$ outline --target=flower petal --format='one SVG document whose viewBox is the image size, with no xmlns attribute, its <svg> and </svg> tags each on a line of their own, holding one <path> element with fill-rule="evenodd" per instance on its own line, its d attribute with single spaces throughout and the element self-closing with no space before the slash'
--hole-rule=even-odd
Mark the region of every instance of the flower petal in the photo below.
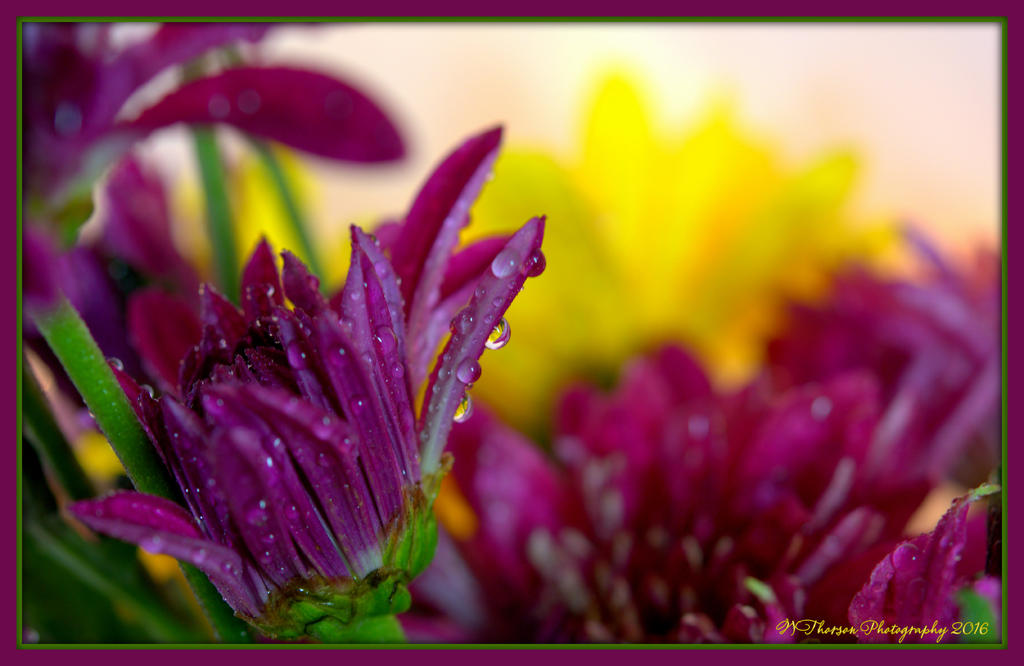
<svg viewBox="0 0 1024 666">
<path fill-rule="evenodd" d="M 128 300 L 127 311 L 129 338 L 139 354 L 147 373 L 158 380 L 164 393 L 176 391 L 182 360 L 192 347 L 199 342 L 201 335 L 201 326 L 191 306 L 180 298 L 167 293 L 158 288 L 147 288 L 131 294 Z"/>
<path fill-rule="evenodd" d="M 311 71 L 281 67 L 242 66 L 186 83 L 140 114 L 137 119 L 121 126 L 123 129 L 152 131 L 178 122 L 195 124 L 226 123 L 252 135 L 274 140 L 305 152 L 332 159 L 359 162 L 377 162 L 395 160 L 403 155 L 404 149 L 396 128 L 377 104 L 362 92 L 334 77 Z"/>
<path fill-rule="evenodd" d="M 456 311 L 467 303 L 481 274 L 488 269 L 494 258 L 509 240 L 510 236 L 501 236 L 480 241 L 471 245 L 454 255 L 449 263 L 440 292 L 440 300 L 431 311 L 428 320 L 419 331 L 414 353 L 409 356 L 409 373 L 411 386 L 419 386 L 426 377 L 431 359 L 444 335 L 448 332 L 451 320 Z"/>
<path fill-rule="evenodd" d="M 293 468 L 280 457 L 281 449 L 273 450 L 275 464 L 286 471 L 285 479 L 294 497 L 303 488 L 295 485 L 299 476 L 290 476 L 299 469 L 316 501 L 315 506 L 305 501 L 293 501 L 295 517 L 311 527 L 292 526 L 292 534 L 311 528 L 321 548 L 325 547 L 319 531 L 314 527 L 326 520 L 338 540 L 331 547 L 342 552 L 354 576 L 364 576 L 382 565 L 381 541 L 384 528 L 372 510 L 373 498 L 358 464 L 355 449 L 355 437 L 344 422 L 309 404 L 260 387 L 250 386 L 227 389 L 222 387 L 209 391 L 211 398 L 222 397 L 226 408 L 233 409 L 233 419 L 243 419 L 247 426 L 266 428 L 277 436 L 298 468 Z M 309 546 L 299 542 L 304 550 Z"/>
<path fill-rule="evenodd" d="M 220 386 L 208 389 L 203 395 L 203 404 L 208 416 L 222 426 L 240 426 L 258 434 L 266 467 L 262 474 L 277 480 L 267 484 L 267 512 L 273 512 L 303 554 L 323 577 L 332 578 L 346 576 L 347 570 L 338 548 L 293 463 L 289 450 L 294 448 L 291 442 L 294 437 L 312 437 L 306 430 L 317 421 L 302 423 L 295 433 L 279 426 L 279 406 L 295 399 L 257 386 Z M 310 409 L 313 417 L 324 418 L 318 410 Z M 266 397 L 261 401 L 256 398 L 261 395 Z"/>
<path fill-rule="evenodd" d="M 309 272 L 305 265 L 291 252 L 284 250 L 281 254 L 283 261 L 283 282 L 285 294 L 297 308 L 303 310 L 310 316 L 316 315 L 327 306 L 319 291 L 319 280 Z"/>
<path fill-rule="evenodd" d="M 241 286 L 241 292 L 243 296 L 243 308 L 246 319 L 252 320 L 260 316 L 269 317 L 274 307 L 285 305 L 280 278 L 272 251 L 266 239 L 261 239 L 251 256 L 243 271 Z"/>
<path fill-rule="evenodd" d="M 956 619 L 957 607 L 954 595 L 959 586 L 955 569 L 967 542 L 967 515 L 970 502 L 994 491 L 992 486 L 984 486 L 955 500 L 950 508 L 939 521 L 934 531 L 903 542 L 878 563 L 867 582 L 854 598 L 849 607 L 849 620 L 854 627 L 861 627 L 864 622 L 884 622 L 888 625 L 911 626 L 930 626 L 935 620 L 942 627 Z M 890 638 L 888 634 L 873 633 L 869 635 L 860 635 L 861 639 L 871 642 L 884 642 Z M 918 637 L 908 636 L 908 641 Z"/>
<path fill-rule="evenodd" d="M 116 165 L 110 175 L 103 193 L 107 205 L 103 208 L 101 247 L 109 254 L 123 259 L 136 269 L 150 276 L 169 280 L 180 293 L 192 295 L 199 285 L 195 273 L 176 249 L 171 233 L 171 221 L 162 182 L 137 159 L 129 156 Z"/>
<path fill-rule="evenodd" d="M 483 353 L 487 339 L 541 258 L 540 250 L 544 228 L 544 217 L 532 219 L 516 232 L 492 263 L 491 270 L 481 277 L 468 306 L 457 314 L 453 320 L 453 333 L 435 367 L 424 398 L 425 409 L 419 425 L 423 471 L 429 474 L 436 470 L 457 408 L 469 384 L 474 381 L 479 373 L 477 361 Z"/>
<path fill-rule="evenodd" d="M 203 538 L 189 514 L 180 506 L 166 499 L 135 492 L 117 492 L 101 499 L 78 502 L 68 506 L 70 512 L 94 530 L 138 545 L 149 552 L 165 554 L 195 565 L 209 575 L 221 593 L 232 607 L 252 615 L 257 614 L 259 603 L 242 577 L 244 566 L 240 556 L 232 550 Z"/>
<path fill-rule="evenodd" d="M 247 550 L 265 578 L 281 587 L 298 576 L 307 577 L 312 573 L 298 554 L 285 523 L 275 507 L 271 506 L 273 496 L 272 489 L 278 482 L 276 471 L 268 468 L 265 462 L 267 457 L 259 440 L 260 434 L 242 426 L 217 431 L 213 436 L 214 459 L 217 473 L 216 477 L 226 496 L 232 520 L 237 527 Z"/>
<path fill-rule="evenodd" d="M 497 154 L 502 132 L 499 127 L 470 138 L 440 164 L 419 192 L 391 249 L 392 262 L 401 283 L 409 325 L 410 357 L 417 358 L 421 331 L 426 327 L 432 310 L 439 297 L 439 292 L 450 256 L 457 243 L 459 232 L 468 221 L 469 209 L 487 180 Z"/>
<path fill-rule="evenodd" d="M 400 511 L 403 497 L 402 486 L 410 482 L 402 473 L 397 451 L 388 433 L 383 429 L 386 423 L 383 411 L 387 408 L 381 395 L 377 393 L 369 376 L 371 363 L 361 360 L 360 346 L 353 342 L 336 322 L 321 315 L 314 322 L 317 345 L 330 384 L 341 401 L 340 410 L 357 434 L 359 456 L 374 498 L 381 524 L 387 526 Z"/>
<path fill-rule="evenodd" d="M 415 438 L 415 419 L 405 363 L 405 328 L 401 297 L 396 278 L 390 264 L 371 240 L 358 228 L 352 226 L 352 258 L 345 286 L 339 295 L 342 324 L 371 385 L 369 401 L 379 401 L 380 422 L 403 476 L 413 482 L 419 482 L 419 453 Z"/>
</svg>

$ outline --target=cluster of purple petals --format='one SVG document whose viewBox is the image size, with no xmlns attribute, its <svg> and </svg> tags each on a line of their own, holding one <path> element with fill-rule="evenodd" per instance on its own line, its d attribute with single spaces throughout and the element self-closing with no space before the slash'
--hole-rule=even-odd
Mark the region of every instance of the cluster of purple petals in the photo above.
<svg viewBox="0 0 1024 666">
<path fill-rule="evenodd" d="M 777 629 L 785 619 L 820 619 L 832 627 L 870 619 L 916 626 L 947 622 L 958 612 L 954 593 L 973 584 L 997 603 L 998 579 L 981 578 L 988 541 L 983 520 L 967 520 L 967 499 L 957 500 L 934 532 L 903 543 L 907 521 L 938 482 L 952 473 L 998 417 L 999 376 L 987 374 L 988 362 L 998 359 L 993 289 L 996 271 L 987 270 L 988 280 L 970 280 L 951 271 L 918 285 L 890 283 L 860 273 L 840 281 L 834 299 L 820 309 L 801 309 L 799 323 L 772 344 L 772 363 L 748 385 L 734 392 L 715 391 L 698 362 L 672 345 L 628 365 L 610 395 L 585 385 L 567 391 L 558 409 L 551 456 L 482 411 L 454 429 L 449 447 L 459 461 L 452 473 L 459 497 L 473 509 L 472 525 L 456 525 L 440 543 L 434 564 L 412 587 L 421 610 L 406 619 L 407 630 L 419 640 L 526 642 L 625 641 L 682 642 L 785 642 L 805 639 L 852 640 L 854 636 L 800 636 Z"/>
<path fill-rule="evenodd" d="M 81 177 L 88 188 L 100 170 L 149 132 L 177 123 L 231 125 L 249 134 L 273 140 L 326 158 L 359 162 L 396 160 L 405 151 L 397 131 L 376 103 L 356 88 L 328 74 L 283 66 L 242 65 L 189 80 L 132 119 L 123 117 L 124 106 L 138 89 L 168 68 L 193 60 L 214 49 L 235 43 L 259 41 L 273 25 L 268 23 L 166 24 L 149 36 L 122 46 L 112 33 L 113 24 L 26 23 L 23 32 L 25 152 L 25 180 L 27 193 L 47 198 L 50 209 L 64 205 Z"/>
<path fill-rule="evenodd" d="M 182 491 L 186 506 L 138 493 L 121 493 L 71 506 L 72 512 L 92 528 L 192 563 L 207 573 L 232 607 L 244 616 L 258 619 L 275 590 L 294 589 L 304 581 L 328 582 L 361 579 L 385 564 L 389 540 L 409 519 L 409 497 L 426 494 L 428 505 L 442 469 L 441 454 L 459 404 L 471 384 L 457 369 L 480 358 L 488 337 L 528 277 L 542 269 L 543 218 L 532 219 L 511 237 L 481 242 L 454 253 L 459 232 L 497 154 L 501 131 L 493 130 L 471 138 L 445 160 L 425 184 L 403 222 L 374 238 L 353 226 L 351 263 L 345 286 L 328 300 L 304 265 L 285 250 L 280 274 L 270 247 L 261 242 L 243 271 L 241 309 L 207 286 L 200 290 L 198 317 L 169 294 L 153 289 L 139 293 L 131 319 L 133 336 L 146 363 L 161 375 L 165 393 L 157 399 L 122 372 L 118 374 L 149 436 Z M 427 377 L 432 356 L 451 327 L 452 334 L 428 378 L 422 410 L 414 409 L 416 390 Z"/>
</svg>

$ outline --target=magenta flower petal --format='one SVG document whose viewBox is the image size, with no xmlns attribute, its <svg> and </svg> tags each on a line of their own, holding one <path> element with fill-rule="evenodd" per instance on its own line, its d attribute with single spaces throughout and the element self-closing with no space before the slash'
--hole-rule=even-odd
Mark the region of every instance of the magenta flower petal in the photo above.
<svg viewBox="0 0 1024 666">
<path fill-rule="evenodd" d="M 377 162 L 398 159 L 404 154 L 404 149 L 396 128 L 376 103 L 354 87 L 334 77 L 310 71 L 283 67 L 242 66 L 186 83 L 140 114 L 138 118 L 120 126 L 119 130 L 137 130 L 150 131 L 180 122 L 195 124 L 226 123 L 252 135 L 273 140 L 312 154 L 332 159 L 359 162 Z"/>
<path fill-rule="evenodd" d="M 374 404 L 378 399 L 382 425 L 403 476 L 409 476 L 415 481 L 419 480 L 419 452 L 416 442 L 411 393 L 405 371 L 405 350 L 406 334 L 401 299 L 396 277 L 388 262 L 363 232 L 352 227 L 352 258 L 345 286 L 339 295 L 341 322 L 369 381 L 369 401 Z"/>
<path fill-rule="evenodd" d="M 476 281 L 485 270 L 489 268 L 496 255 L 503 249 L 511 237 L 507 235 L 483 239 L 468 246 L 454 254 L 449 261 L 440 290 L 440 298 L 444 300 L 453 294 L 466 288 Z M 466 301 L 470 294 L 466 294 Z"/>
<path fill-rule="evenodd" d="M 455 413 L 468 385 L 473 383 L 479 374 L 478 360 L 483 353 L 487 339 L 541 258 L 540 249 L 544 228 L 544 218 L 534 218 L 516 232 L 492 262 L 491 270 L 480 279 L 468 306 L 457 314 L 452 323 L 452 335 L 429 380 L 424 402 L 427 406 L 425 414 L 421 419 L 421 452 L 424 471 L 431 472 L 436 469 Z"/>
<path fill-rule="evenodd" d="M 469 301 L 478 280 L 489 267 L 494 258 L 507 243 L 510 237 L 504 236 L 484 240 L 467 247 L 452 256 L 440 292 L 440 299 L 431 311 L 429 316 L 418 332 L 418 343 L 408 359 L 411 372 L 411 385 L 419 385 L 426 377 L 432 357 L 444 336 L 449 332 L 451 320 L 455 313 Z"/>
<path fill-rule="evenodd" d="M 400 280 L 409 324 L 410 358 L 421 358 L 420 345 L 429 346 L 429 340 L 422 340 L 421 333 L 428 325 L 430 314 L 436 304 L 450 256 L 457 243 L 460 230 L 467 224 L 469 209 L 485 183 L 497 154 L 502 132 L 499 127 L 469 139 L 443 161 L 424 185 L 415 200 L 398 235 L 391 246 L 392 263 Z M 421 375 L 414 371 L 413 380 Z"/>
<path fill-rule="evenodd" d="M 163 185 L 159 178 L 145 168 L 139 160 L 129 156 L 117 164 L 111 172 L 104 191 L 107 206 L 103 207 L 101 249 L 108 254 L 122 259 L 144 274 L 167 282 L 183 294 L 193 295 L 198 285 L 196 274 L 176 249 L 171 233 L 171 221 Z"/>
<path fill-rule="evenodd" d="M 261 23 L 170 23 L 161 25 L 151 37 L 124 49 L 110 64 L 112 70 L 122 72 L 133 90 L 169 66 L 191 60 L 216 47 L 236 41 L 258 42 L 274 24 Z"/>
<path fill-rule="evenodd" d="M 990 486 L 958 498 L 940 520 L 934 531 L 903 542 L 878 563 L 867 582 L 854 598 L 849 607 L 849 622 L 859 629 L 871 622 L 883 623 L 887 625 L 925 627 L 937 622 L 939 626 L 947 626 L 957 619 L 958 610 L 954 594 L 965 582 L 957 576 L 957 566 L 967 542 L 967 515 L 970 502 L 992 492 Z M 887 642 L 898 639 L 894 635 L 876 632 L 859 632 L 860 639 L 869 642 Z M 934 642 L 918 636 L 907 636 L 908 641 Z"/>
<path fill-rule="evenodd" d="M 252 41 L 259 38 L 270 26 L 266 24 L 178 24 L 164 26 L 142 41 L 119 50 L 110 39 L 110 25 L 36 23 L 24 25 L 23 32 L 25 94 L 24 98 L 26 182 L 28 193 L 60 198 L 70 193 L 80 170 L 88 166 L 96 171 L 121 154 L 144 133 L 140 130 L 113 131 L 115 119 L 130 96 L 152 77 L 168 67 L 194 58 L 214 47 L 239 39 Z M 87 179 L 99 173 L 87 173 Z"/>
<path fill-rule="evenodd" d="M 280 278 L 272 251 L 264 237 L 257 245 L 243 271 L 241 289 L 245 317 L 250 320 L 260 317 L 269 317 L 275 306 L 284 306 L 284 297 Z"/>
<path fill-rule="evenodd" d="M 403 480 L 399 452 L 387 431 L 384 398 L 373 390 L 374 385 L 369 376 L 373 364 L 362 359 L 359 347 L 345 336 L 338 324 L 321 316 L 315 322 L 318 348 L 323 356 L 325 370 L 335 394 L 344 397 L 340 409 L 356 433 L 359 441 L 368 443 L 359 452 L 364 461 L 370 489 L 377 500 L 376 508 L 382 524 L 388 524 L 391 516 L 396 515 L 401 505 Z"/>
<path fill-rule="evenodd" d="M 382 565 L 382 555 L 379 543 L 384 528 L 375 513 L 360 509 L 373 503 L 372 495 L 358 466 L 355 439 L 344 423 L 321 410 L 283 394 L 257 386 L 219 387 L 209 391 L 204 404 L 222 420 L 230 420 L 261 432 L 267 454 L 284 475 L 291 497 L 279 503 L 287 522 L 303 521 L 313 533 L 313 540 L 305 535 L 296 535 L 297 542 L 306 552 L 311 546 L 316 550 L 305 554 L 313 561 L 331 556 L 322 573 L 328 576 L 342 576 L 344 572 L 327 573 L 341 563 L 328 551 L 341 552 L 353 575 L 364 576 Z M 316 502 L 310 500 L 298 474 L 309 481 Z M 329 524 L 333 534 L 342 535 L 336 542 L 326 529 Z"/>
<path fill-rule="evenodd" d="M 146 372 L 159 380 L 163 392 L 175 392 L 179 378 L 181 362 L 188 350 L 200 341 L 201 327 L 192 307 L 181 299 L 157 288 L 147 288 L 134 293 L 129 297 L 127 311 L 129 338 L 141 356 Z"/>
<path fill-rule="evenodd" d="M 285 294 L 296 307 L 304 311 L 310 316 L 314 316 L 323 310 L 327 304 L 319 292 L 319 280 L 311 274 L 302 262 L 293 254 L 286 250 L 281 253 L 283 261 L 283 267 L 282 278 Z"/>
<path fill-rule="evenodd" d="M 134 492 L 118 492 L 100 499 L 74 503 L 67 508 L 77 518 L 96 530 L 135 544 L 150 552 L 170 555 L 180 560 L 192 563 L 210 576 L 233 605 L 248 612 L 255 612 L 259 606 L 242 578 L 244 568 L 241 558 L 232 550 L 202 537 L 189 514 L 176 504 L 163 498 Z"/>
<path fill-rule="evenodd" d="M 469 420 L 454 427 L 450 438 L 449 449 L 457 461 L 452 472 L 458 487 L 470 505 L 484 509 L 478 516 L 478 532 L 471 537 L 473 544 L 462 552 L 470 558 L 484 558 L 488 562 L 474 561 L 475 565 L 486 564 L 503 572 L 511 586 L 528 585 L 535 574 L 526 562 L 524 547 L 533 531 L 539 529 L 555 532 L 560 528 L 559 515 L 567 500 L 564 487 L 551 461 L 547 460 L 534 444 L 515 431 L 500 424 L 484 409 L 475 412 Z"/>
<path fill-rule="evenodd" d="M 306 569 L 305 561 L 300 559 L 287 529 L 283 514 L 284 507 L 273 503 L 274 491 L 278 484 L 277 471 L 265 464 L 267 456 L 260 442 L 258 433 L 242 427 L 232 427 L 215 433 L 213 444 L 213 456 L 216 466 L 218 483 L 222 485 L 228 504 L 232 521 L 238 528 L 242 540 L 260 568 L 262 577 L 282 586 L 296 577 L 309 577 L 311 572 Z"/>
</svg>

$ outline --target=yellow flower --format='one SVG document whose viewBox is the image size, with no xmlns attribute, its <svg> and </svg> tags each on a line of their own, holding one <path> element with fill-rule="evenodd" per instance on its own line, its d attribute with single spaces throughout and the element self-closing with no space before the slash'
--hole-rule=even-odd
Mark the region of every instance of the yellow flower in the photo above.
<svg viewBox="0 0 1024 666">
<path fill-rule="evenodd" d="M 467 240 L 512 229 L 521 220 L 543 212 L 548 220 L 544 249 L 548 260 L 545 274 L 530 284 L 531 297 L 518 299 L 508 313 L 513 342 L 499 352 L 483 357 L 483 376 L 473 391 L 509 421 L 537 433 L 544 426 L 557 391 L 573 378 L 607 379 L 627 356 L 665 340 L 681 340 L 697 351 L 722 383 L 736 382 L 747 375 L 760 358 L 763 339 L 778 324 L 783 296 L 808 300 L 822 294 L 829 273 L 844 260 L 876 257 L 895 235 L 892 225 L 855 226 L 842 214 L 858 166 L 849 152 L 833 152 L 799 170 L 786 169 L 771 146 L 742 132 L 728 103 L 718 102 L 695 127 L 676 137 L 657 134 L 638 89 L 624 76 L 612 76 L 604 82 L 586 121 L 582 156 L 572 163 L 538 152 L 506 150 L 496 164 L 495 175 L 472 212 L 474 222 Z"/>
</svg>

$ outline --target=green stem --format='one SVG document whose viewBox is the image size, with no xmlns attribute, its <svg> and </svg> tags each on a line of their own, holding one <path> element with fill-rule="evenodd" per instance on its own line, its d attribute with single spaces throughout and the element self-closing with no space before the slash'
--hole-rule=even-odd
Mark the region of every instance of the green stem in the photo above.
<svg viewBox="0 0 1024 666">
<path fill-rule="evenodd" d="M 249 643 L 253 641 L 247 625 L 244 621 L 235 616 L 232 610 L 223 600 L 220 594 L 209 580 L 205 574 L 190 564 L 179 562 L 184 575 L 220 640 L 226 643 Z"/>
<path fill-rule="evenodd" d="M 289 185 L 287 178 L 280 162 L 267 142 L 252 137 L 251 141 L 269 173 L 285 210 L 286 216 L 301 246 L 310 269 L 321 280 L 321 286 L 324 286 L 324 271 L 309 235 L 307 223 L 292 189 Z"/>
<path fill-rule="evenodd" d="M 136 488 L 141 491 L 167 497 L 176 497 L 176 490 L 137 419 L 135 414 L 111 369 L 82 319 L 68 301 L 63 296 L 54 308 L 35 315 L 35 323 L 66 371 L 119 458 Z"/>
<path fill-rule="evenodd" d="M 406 638 L 396 615 L 382 615 L 347 624 L 330 617 L 326 618 L 307 627 L 307 632 L 314 638 L 324 643 L 406 643 Z"/>
<path fill-rule="evenodd" d="M 239 300 L 239 268 L 233 224 L 223 167 L 214 131 L 207 128 L 194 128 L 193 133 L 194 142 L 206 204 L 207 216 L 207 228 L 212 249 L 218 284 L 230 300 L 237 304 Z"/>
<path fill-rule="evenodd" d="M 26 436 L 44 464 L 71 500 L 82 500 L 95 495 L 95 489 L 80 465 L 63 433 L 57 425 L 42 393 L 28 366 L 24 362 L 22 376 L 22 413 Z"/>
<path fill-rule="evenodd" d="M 70 303 L 63 296 L 53 309 L 35 315 L 35 323 L 66 371 L 124 466 L 136 489 L 180 502 L 180 495 L 171 481 L 140 425 L 122 389 L 87 327 Z M 249 635 L 238 628 L 242 625 L 209 581 L 198 570 L 183 564 L 185 574 L 217 633 L 226 641 L 240 641 Z"/>
</svg>

